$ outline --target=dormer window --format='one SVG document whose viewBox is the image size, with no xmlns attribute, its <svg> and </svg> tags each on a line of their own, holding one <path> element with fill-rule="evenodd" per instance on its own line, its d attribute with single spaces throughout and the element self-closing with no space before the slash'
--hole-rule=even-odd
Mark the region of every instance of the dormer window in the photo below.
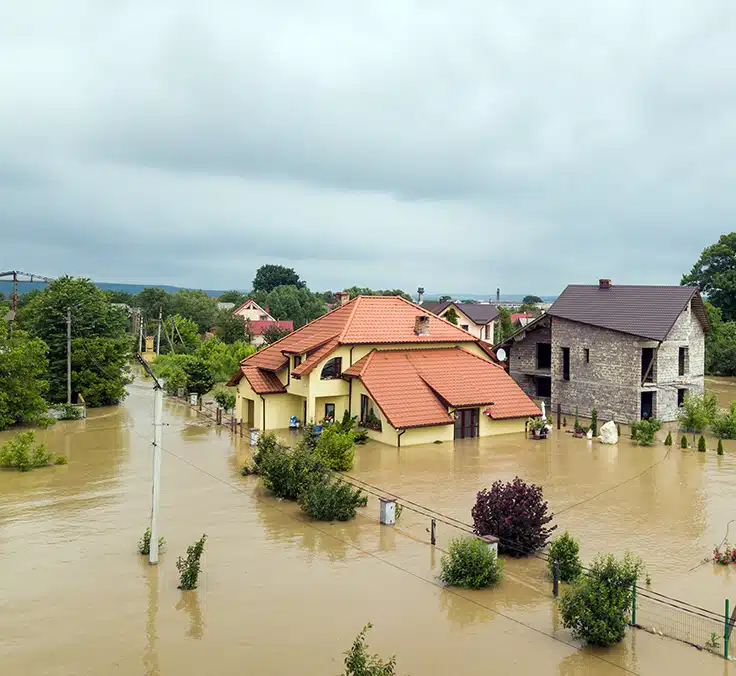
<svg viewBox="0 0 736 676">
<path fill-rule="evenodd" d="M 339 378 L 342 371 L 342 357 L 336 357 L 329 360 L 324 366 L 321 373 L 321 379 L 326 380 Z"/>
</svg>

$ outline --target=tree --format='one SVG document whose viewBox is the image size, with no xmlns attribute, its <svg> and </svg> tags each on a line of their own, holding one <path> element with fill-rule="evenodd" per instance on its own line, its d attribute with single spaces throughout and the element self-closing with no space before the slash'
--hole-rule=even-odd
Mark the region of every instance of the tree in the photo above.
<svg viewBox="0 0 736 676">
<path fill-rule="evenodd" d="M 135 296 L 129 292 L 117 290 L 105 290 L 104 293 L 109 302 L 123 304 L 127 305 L 131 307 L 135 307 Z"/>
<path fill-rule="evenodd" d="M 226 413 L 234 409 L 236 404 L 236 396 L 232 392 L 224 391 L 218 391 L 215 395 L 215 400 L 219 407 L 225 410 Z"/>
<path fill-rule="evenodd" d="M 231 290 L 223 293 L 217 300 L 222 303 L 233 303 L 237 307 L 241 305 L 248 299 L 248 295 L 240 291 L 235 290 Z"/>
<path fill-rule="evenodd" d="M 215 383 L 215 379 L 210 367 L 204 359 L 197 357 L 184 364 L 184 371 L 187 377 L 187 389 L 190 393 L 198 395 L 200 397 L 210 391 Z"/>
<path fill-rule="evenodd" d="M 391 657 L 388 661 L 384 662 L 377 653 L 372 655 L 367 652 L 367 647 L 365 641 L 367 631 L 371 629 L 372 625 L 369 622 L 358 635 L 354 641 L 352 647 L 345 654 L 345 659 L 344 663 L 346 668 L 344 676 L 394 676 L 396 663 L 395 657 Z"/>
<path fill-rule="evenodd" d="M 715 395 L 706 393 L 699 395 L 692 392 L 687 392 L 685 396 L 683 405 L 678 414 L 678 418 L 681 428 L 685 431 L 696 433 L 702 432 L 713 420 L 717 412 L 717 399 Z"/>
<path fill-rule="evenodd" d="M 736 401 L 733 401 L 729 410 L 721 410 L 717 412 L 713 420 L 712 427 L 714 435 L 720 439 L 736 439 Z"/>
<path fill-rule="evenodd" d="M 172 313 L 173 304 L 171 294 L 160 288 L 156 287 L 150 287 L 144 289 L 133 298 L 132 305 L 140 309 L 148 328 L 152 328 L 154 322 L 158 319 L 160 309 L 164 318 Z"/>
<path fill-rule="evenodd" d="M 115 339 L 94 337 L 92 338 L 75 338 L 72 342 L 72 390 L 82 394 L 86 403 L 92 407 L 114 405 L 120 403 L 126 396 L 126 386 L 134 380 L 126 368 L 131 355 L 130 342 L 126 337 Z"/>
<path fill-rule="evenodd" d="M 296 329 L 312 321 L 326 312 L 328 307 L 318 294 L 312 294 L 309 290 L 290 285 L 283 285 L 276 288 L 267 294 L 254 294 L 256 301 L 264 307 L 268 307 L 271 315 L 280 320 L 293 320 Z"/>
<path fill-rule="evenodd" d="M 579 555 L 579 543 L 566 532 L 551 542 L 548 558 L 548 569 L 551 575 L 554 575 L 555 567 L 558 566 L 559 575 L 559 579 L 565 582 L 571 582 L 579 576 L 582 572 L 582 566 Z"/>
<path fill-rule="evenodd" d="M 441 557 L 441 569 L 440 579 L 446 584 L 471 589 L 481 589 L 497 583 L 501 580 L 503 572 L 501 563 L 498 559 L 496 553 L 490 549 L 487 543 L 476 537 L 462 537 L 454 539 L 450 542 L 447 554 Z"/>
<path fill-rule="evenodd" d="M 306 484 L 304 489 L 300 491 L 298 501 L 303 511 L 313 519 L 324 521 L 348 521 L 355 517 L 358 509 L 367 505 L 367 497 L 359 488 L 353 488 L 350 484 L 340 481 L 326 478 L 319 481 L 312 481 Z"/>
<path fill-rule="evenodd" d="M 540 296 L 532 295 L 526 295 L 523 299 L 522 303 L 526 305 L 535 305 L 543 302 Z"/>
<path fill-rule="evenodd" d="M 230 310 L 221 310 L 219 314 L 215 327 L 215 335 L 222 341 L 226 343 L 233 343 L 237 341 L 243 341 L 245 338 L 245 322 L 242 316 L 234 315 Z"/>
<path fill-rule="evenodd" d="M 73 343 L 72 366 L 72 395 L 82 394 L 88 400 L 86 388 L 90 387 L 95 391 L 91 399 L 98 400 L 98 392 L 116 389 L 116 385 L 126 380 L 127 376 L 124 372 L 130 351 L 130 343 L 126 331 L 128 318 L 126 312 L 110 303 L 103 292 L 89 279 L 62 277 L 53 282 L 30 301 L 20 314 L 20 321 L 32 336 L 42 339 L 49 347 L 48 358 L 49 399 L 53 402 L 66 401 L 67 330 L 66 321 L 67 310 L 71 310 Z M 99 380 L 86 377 L 81 379 L 78 369 L 87 370 L 97 369 L 98 376 L 104 380 L 110 380 L 110 388 L 101 387 Z M 84 357 L 85 347 L 95 356 Z M 104 353 L 106 361 L 95 359 Z"/>
<path fill-rule="evenodd" d="M 680 284 L 699 287 L 713 305 L 721 309 L 724 320 L 731 321 L 736 320 L 736 232 L 721 235 L 717 243 L 705 248 L 690 272 L 682 277 Z"/>
<path fill-rule="evenodd" d="M 458 316 L 456 311 L 454 307 L 451 307 L 444 313 L 443 318 L 452 324 L 457 325 L 458 323 Z"/>
<path fill-rule="evenodd" d="M 707 301 L 705 303 L 712 330 L 705 338 L 705 371 L 706 375 L 729 376 L 736 376 L 736 321 L 724 322 L 722 318 L 722 313 L 720 309 L 715 307 Z"/>
<path fill-rule="evenodd" d="M 413 302 L 411 296 L 402 290 L 401 289 L 383 290 L 374 290 L 368 287 L 364 287 L 353 286 L 343 290 L 349 294 L 351 300 L 358 296 L 398 296 Z"/>
<path fill-rule="evenodd" d="M 439 299 L 439 302 L 442 303 L 448 302 L 452 300 L 451 296 L 446 295 L 442 295 Z"/>
<path fill-rule="evenodd" d="M 591 565 L 587 574 L 578 577 L 567 592 L 563 594 L 560 603 L 563 626 L 571 630 L 573 636 L 599 646 L 609 646 L 622 640 L 631 610 L 633 595 L 633 586 L 643 567 L 641 560 L 627 552 L 622 560 L 618 560 L 612 555 L 598 555 Z"/>
<path fill-rule="evenodd" d="M 256 272 L 252 285 L 254 291 L 270 292 L 280 286 L 293 286 L 299 289 L 306 289 L 306 284 L 299 277 L 293 268 L 289 268 L 279 265 L 268 264 L 260 267 Z"/>
<path fill-rule="evenodd" d="M 215 326 L 218 318 L 218 311 L 215 300 L 209 296 L 204 291 L 198 290 L 194 290 L 182 289 L 171 296 L 171 311 L 192 320 L 196 323 L 199 333 L 202 334 L 208 331 Z"/>
<path fill-rule="evenodd" d="M 47 358 L 48 346 L 38 338 L 31 339 L 24 331 L 15 330 L 11 339 L 7 325 L 3 320 L 0 324 L 0 431 L 16 423 L 35 421 L 45 413 L 47 406 L 44 398 L 49 388 L 47 378 L 48 362 Z"/>
<path fill-rule="evenodd" d="M 265 328 L 262 333 L 265 343 L 270 345 L 274 343 L 292 332 L 287 328 L 281 327 L 277 325 L 273 325 Z"/>
<path fill-rule="evenodd" d="M 490 490 L 484 489 L 477 494 L 476 502 L 471 512 L 474 523 L 474 531 L 479 535 L 493 535 L 499 539 L 499 552 L 516 557 L 529 555 L 544 547 L 551 533 L 557 527 L 546 528 L 547 524 L 552 521 L 553 515 L 547 513 L 547 502 L 543 501 L 542 488 L 533 484 L 528 484 L 517 477 L 512 482 L 504 483 L 499 480 L 493 483 Z"/>
<path fill-rule="evenodd" d="M 201 342 L 197 325 L 192 319 L 177 314 L 165 318 L 162 328 L 161 349 L 161 353 L 167 353 L 173 350 L 176 354 L 183 353 L 191 354 L 195 352 L 198 348 Z"/>
<path fill-rule="evenodd" d="M 316 448 L 316 452 L 319 458 L 331 469 L 335 471 L 347 471 L 351 469 L 354 461 L 354 436 L 352 431 L 345 432 L 341 432 L 339 425 L 332 424 L 325 426 L 318 440 Z"/>
<path fill-rule="evenodd" d="M 497 309 L 498 309 L 499 316 L 496 322 L 494 331 L 495 335 L 494 341 L 497 343 L 504 340 L 513 334 L 515 330 L 511 318 L 511 314 L 508 308 L 500 305 Z"/>
</svg>

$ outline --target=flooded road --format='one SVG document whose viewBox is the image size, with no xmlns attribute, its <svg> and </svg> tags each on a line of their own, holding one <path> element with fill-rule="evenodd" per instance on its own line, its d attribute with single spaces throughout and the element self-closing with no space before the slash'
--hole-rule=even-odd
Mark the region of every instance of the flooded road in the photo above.
<svg viewBox="0 0 736 676">
<path fill-rule="evenodd" d="M 123 407 L 93 411 L 87 420 L 60 423 L 38 434 L 54 452 L 69 456 L 69 465 L 25 473 L 0 472 L 0 673 L 4 675 L 209 674 L 340 674 L 343 653 L 364 624 L 372 621 L 371 650 L 397 655 L 400 675 L 532 673 L 568 676 L 587 674 L 736 674 L 734 664 L 669 639 L 630 629 L 623 643 L 609 650 L 580 649 L 559 622 L 542 561 L 506 561 L 506 578 L 496 589 L 479 592 L 455 591 L 438 587 L 440 548 L 459 533 L 440 523 L 438 548 L 428 545 L 427 518 L 406 510 L 395 527 L 379 527 L 375 497 L 353 522 L 338 525 L 306 521 L 297 506 L 269 498 L 256 479 L 238 475 L 251 450 L 225 428 L 214 428 L 181 402 L 166 401 L 160 527 L 168 546 L 158 567 L 150 567 L 135 547 L 149 520 L 153 397 L 147 386 L 137 381 Z M 399 450 L 372 443 L 358 449 L 353 476 L 467 522 L 475 492 L 496 480 L 519 476 L 541 484 L 559 527 L 580 538 L 584 561 L 599 551 L 633 551 L 645 558 L 654 589 L 719 610 L 728 592 L 736 601 L 736 571 L 699 563 L 724 536 L 728 520 L 736 518 L 736 442 L 728 442 L 725 457 L 663 447 L 599 446 L 557 431 L 549 441 L 533 442 L 516 435 Z M 208 535 L 199 590 L 179 592 L 175 559 L 204 532 Z M 736 393 L 733 383 L 717 380 L 722 406 Z"/>
</svg>

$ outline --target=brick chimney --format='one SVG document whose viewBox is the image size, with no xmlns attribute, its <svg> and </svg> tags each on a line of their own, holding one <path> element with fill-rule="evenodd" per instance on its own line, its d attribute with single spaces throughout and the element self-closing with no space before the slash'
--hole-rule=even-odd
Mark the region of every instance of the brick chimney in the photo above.
<svg viewBox="0 0 736 676">
<path fill-rule="evenodd" d="M 420 336 L 424 336 L 429 335 L 429 315 L 417 315 L 415 319 L 415 324 L 414 331 L 415 335 Z"/>
<path fill-rule="evenodd" d="M 609 289 L 612 285 L 612 283 L 610 279 L 599 279 L 599 289 Z"/>
<path fill-rule="evenodd" d="M 349 293 L 344 291 L 340 291 L 336 293 L 337 300 L 338 299 L 339 306 L 345 305 L 350 299 Z"/>
<path fill-rule="evenodd" d="M 418 306 L 423 304 L 424 296 L 424 291 L 425 293 L 424 287 L 418 287 L 417 292 L 417 302 Z"/>
</svg>

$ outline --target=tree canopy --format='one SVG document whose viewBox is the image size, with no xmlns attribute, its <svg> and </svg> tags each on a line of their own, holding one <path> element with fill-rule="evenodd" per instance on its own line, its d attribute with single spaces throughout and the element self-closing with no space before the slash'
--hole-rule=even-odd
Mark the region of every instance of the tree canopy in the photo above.
<svg viewBox="0 0 736 676">
<path fill-rule="evenodd" d="M 716 244 L 706 247 L 690 272 L 682 277 L 681 284 L 699 287 L 713 305 L 721 309 L 724 321 L 736 321 L 736 231 L 721 236 Z"/>
<path fill-rule="evenodd" d="M 532 295 L 526 295 L 523 299 L 522 303 L 528 305 L 538 304 L 543 302 L 540 296 Z"/>
<path fill-rule="evenodd" d="M 407 300 L 412 301 L 412 297 L 401 289 L 381 290 L 376 290 L 366 287 L 353 286 L 343 290 L 348 293 L 351 299 L 360 296 L 399 296 Z"/>
<path fill-rule="evenodd" d="M 234 315 L 230 310 L 223 310 L 219 312 L 218 320 L 215 325 L 215 335 L 222 341 L 226 343 L 231 343 L 244 340 L 246 332 L 245 323 L 243 317 L 238 315 Z"/>
<path fill-rule="evenodd" d="M 296 329 L 312 321 L 326 312 L 327 308 L 326 304 L 319 294 L 315 294 L 304 288 L 290 286 L 278 286 L 268 293 L 258 292 L 253 294 L 253 298 L 263 307 L 268 307 L 271 315 L 280 320 L 293 320 Z"/>
<path fill-rule="evenodd" d="M 254 291 L 269 292 L 280 286 L 293 286 L 299 289 L 306 289 L 306 283 L 300 279 L 300 278 L 293 268 L 288 268 L 280 265 L 268 264 L 260 267 L 257 271 L 252 283 L 252 287 Z"/>
<path fill-rule="evenodd" d="M 243 304 L 247 299 L 248 295 L 240 291 L 235 290 L 231 290 L 223 293 L 217 300 L 218 301 L 224 303 L 228 302 L 233 303 L 237 307 Z"/>
<path fill-rule="evenodd" d="M 720 309 L 715 307 L 706 301 L 706 307 L 712 330 L 705 338 L 705 372 L 710 375 L 723 376 L 736 376 L 736 321 L 724 322 L 722 318 L 722 313 Z"/>
</svg>

